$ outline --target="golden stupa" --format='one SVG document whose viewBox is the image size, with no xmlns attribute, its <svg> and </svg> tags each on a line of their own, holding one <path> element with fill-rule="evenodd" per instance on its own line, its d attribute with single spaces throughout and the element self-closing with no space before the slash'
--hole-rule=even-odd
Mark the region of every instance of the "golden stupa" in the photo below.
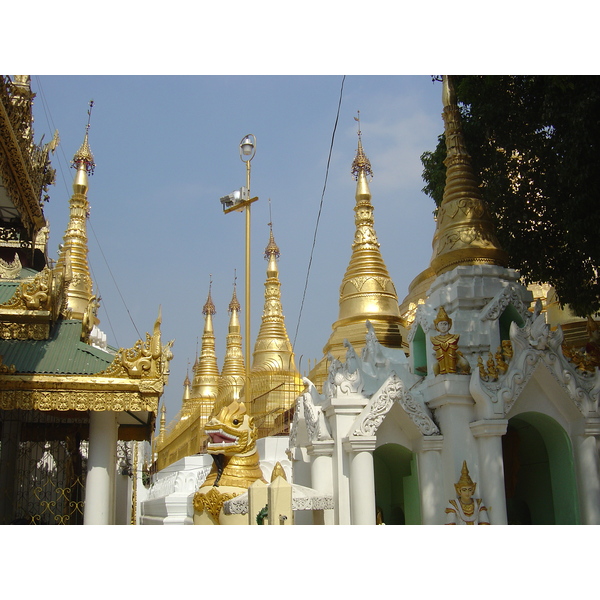
<svg viewBox="0 0 600 600">
<path fill-rule="evenodd" d="M 447 154 L 444 163 L 447 168 L 443 199 L 438 211 L 436 227 L 432 243 L 433 251 L 429 266 L 410 282 L 408 294 L 400 304 L 400 310 L 407 328 L 411 325 L 418 305 L 424 303 L 429 288 L 436 277 L 460 265 L 489 264 L 507 267 L 508 256 L 497 241 L 493 220 L 481 195 L 479 187 L 463 137 L 460 112 L 458 107 L 451 76 L 443 76 L 443 115 Z"/>
<path fill-rule="evenodd" d="M 252 401 L 248 406 L 250 414 L 254 416 L 260 437 L 286 432 L 287 427 L 279 417 L 285 414 L 294 404 L 296 398 L 304 388 L 301 377 L 296 368 L 293 350 L 287 333 L 281 300 L 278 262 L 280 252 L 273 235 L 272 224 L 270 224 L 270 238 L 264 254 L 267 264 L 264 305 L 260 328 L 255 342 L 252 365 L 250 374 L 252 394 Z"/>
<path fill-rule="evenodd" d="M 360 129 L 358 135 L 358 149 L 352 165 L 352 173 L 357 182 L 355 198 L 355 231 L 351 257 L 340 287 L 338 320 L 332 325 L 332 332 L 328 341 L 323 350 L 324 356 L 310 372 L 309 379 L 320 389 L 327 376 L 329 354 L 337 358 L 343 358 L 346 354 L 345 339 L 358 351 L 365 345 L 367 332 L 366 321 L 370 321 L 373 326 L 379 342 L 385 346 L 392 348 L 402 348 L 402 338 L 400 328 L 402 321 L 399 310 L 396 290 L 383 259 L 374 226 L 374 208 L 372 204 L 368 180 L 372 175 L 371 165 L 363 149 Z"/>
<path fill-rule="evenodd" d="M 447 168 L 443 199 L 437 215 L 437 226 L 433 241 L 433 253 L 430 266 L 437 276 L 459 265 L 490 264 L 507 267 L 508 257 L 496 238 L 494 225 L 480 191 L 463 138 L 460 113 L 457 103 L 451 77 L 443 76 L 443 114 L 447 152 L 447 156 L 444 162 Z"/>
</svg>

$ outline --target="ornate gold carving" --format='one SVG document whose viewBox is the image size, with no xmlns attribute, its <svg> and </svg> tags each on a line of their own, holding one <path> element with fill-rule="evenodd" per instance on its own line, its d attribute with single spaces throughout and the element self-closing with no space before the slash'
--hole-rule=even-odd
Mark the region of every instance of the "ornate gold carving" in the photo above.
<svg viewBox="0 0 600 600">
<path fill-rule="evenodd" d="M 584 347 L 580 348 L 576 348 L 563 343 L 562 349 L 564 356 L 575 365 L 578 370 L 593 373 L 597 367 L 600 367 L 600 329 L 598 323 L 588 316 L 588 320 L 586 328 L 588 335 L 588 341 Z"/>
<path fill-rule="evenodd" d="M 14 374 L 14 373 L 16 369 L 14 364 L 12 365 L 7 365 L 3 364 L 3 358 L 4 357 L 0 356 L 0 373 L 5 374 Z"/>
<path fill-rule="evenodd" d="M 52 142 L 43 147 L 34 143 L 32 107 L 32 101 L 35 95 L 30 90 L 28 77 L 13 82 L 6 76 L 1 76 L 0 81 L 0 175 L 11 199 L 18 211 L 30 239 L 34 239 L 38 231 L 46 225 L 41 206 L 43 192 L 54 182 L 55 172 L 50 166 L 49 153 L 56 146 Z"/>
<path fill-rule="evenodd" d="M 480 378 L 484 381 L 489 382 L 497 381 L 499 377 L 503 375 L 507 372 L 512 355 L 512 346 L 510 340 L 503 340 L 501 345 L 499 345 L 494 356 L 491 352 L 488 353 L 487 366 L 487 370 L 483 363 L 483 359 L 480 355 L 478 358 L 478 365 Z"/>
<path fill-rule="evenodd" d="M 13 339 L 24 340 L 32 339 L 33 340 L 43 340 L 49 338 L 50 327 L 50 323 L 26 323 L 0 322 L 0 338 L 7 340 Z"/>
<path fill-rule="evenodd" d="M 221 493 L 213 486 L 207 494 L 197 492 L 194 496 L 193 503 L 195 511 L 199 513 L 207 512 L 216 524 L 220 524 L 219 515 L 225 502 L 237 496 L 237 493 Z"/>
<path fill-rule="evenodd" d="M 154 327 L 153 335 L 146 333 L 146 341 L 138 340 L 131 349 L 119 349 L 111 365 L 105 370 L 96 375 L 100 376 L 139 379 L 161 379 L 168 374 L 168 364 L 173 355 L 170 350 L 172 342 L 162 347 L 161 342 L 160 330 L 161 316 L 159 315 Z"/>
<path fill-rule="evenodd" d="M 31 310 L 50 310 L 51 306 L 52 272 L 47 266 L 31 280 L 26 280 L 20 284 L 13 296 L 9 301 L 1 305 L 0 308 L 20 309 Z"/>
<path fill-rule="evenodd" d="M 0 410 L 13 410 L 17 409 L 51 411 L 49 410 L 68 411 L 85 411 L 89 410 L 98 411 L 129 411 L 136 412 L 143 411 L 158 412 L 158 395 L 152 396 L 141 395 L 136 391 L 127 392 L 113 391 L 94 391 L 70 390 L 66 391 L 17 389 L 3 389 L 11 384 L 3 379 L 0 386 Z"/>
<path fill-rule="evenodd" d="M 87 343 L 96 321 L 99 304 L 99 300 L 96 296 L 92 296 L 89 301 L 87 309 L 83 316 L 82 325 L 82 332 L 81 337 L 82 341 Z"/>
</svg>

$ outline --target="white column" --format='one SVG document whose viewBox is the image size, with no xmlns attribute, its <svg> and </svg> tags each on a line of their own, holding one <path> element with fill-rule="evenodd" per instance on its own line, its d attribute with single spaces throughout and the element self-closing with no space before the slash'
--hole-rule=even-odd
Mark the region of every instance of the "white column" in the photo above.
<svg viewBox="0 0 600 600">
<path fill-rule="evenodd" d="M 334 445 L 333 440 L 315 442 L 307 448 L 308 454 L 311 458 L 311 487 L 325 495 L 333 495 L 333 466 L 332 457 Z M 334 525 L 334 513 L 333 509 L 323 510 L 324 516 L 324 524 L 329 525 Z"/>
<path fill-rule="evenodd" d="M 114 483 L 116 468 L 116 449 L 118 433 L 118 426 L 115 412 L 110 411 L 90 411 L 89 451 L 86 484 L 84 518 L 84 525 L 105 525 L 113 523 L 114 513 Z"/>
<path fill-rule="evenodd" d="M 344 440 L 344 447 L 350 454 L 350 488 L 351 524 L 356 525 L 376 525 L 376 511 L 373 455 L 376 439 L 375 437 Z"/>
<path fill-rule="evenodd" d="M 352 523 L 352 518 L 349 482 L 349 473 L 350 469 L 348 452 L 343 448 L 343 440 L 349 435 L 349 431 L 358 416 L 368 402 L 367 398 L 357 393 L 342 395 L 326 399 L 323 405 L 323 409 L 330 425 L 334 444 L 332 459 L 334 514 L 335 524 L 342 525 L 348 525 Z"/>
<path fill-rule="evenodd" d="M 583 524 L 600 524 L 600 468 L 596 437 L 600 435 L 600 419 L 587 419 L 584 434 L 578 437 L 577 452 L 577 470 L 579 481 L 579 489 L 581 512 L 581 520 Z"/>
<path fill-rule="evenodd" d="M 507 519 L 506 500 L 504 478 L 502 450 L 502 436 L 507 432 L 508 420 L 481 420 L 470 424 L 471 431 L 478 442 L 480 462 L 479 475 L 480 482 L 476 481 L 479 491 L 476 496 L 480 495 L 484 504 L 487 507 L 491 525 L 507 525 Z"/>
<path fill-rule="evenodd" d="M 422 524 L 427 525 L 443 524 L 445 520 L 444 506 L 447 500 L 444 496 L 441 453 L 444 439 L 442 435 L 426 436 L 420 440 L 420 447 L 418 451 L 418 473 L 421 503 L 421 514 Z"/>
</svg>

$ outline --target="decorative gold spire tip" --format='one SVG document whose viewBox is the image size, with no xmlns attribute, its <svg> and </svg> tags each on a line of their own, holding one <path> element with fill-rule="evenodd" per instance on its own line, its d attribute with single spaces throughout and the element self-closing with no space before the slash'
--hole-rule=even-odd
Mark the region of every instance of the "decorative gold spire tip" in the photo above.
<svg viewBox="0 0 600 600">
<path fill-rule="evenodd" d="M 234 279 L 234 284 L 233 295 L 230 303 L 228 309 L 230 314 L 234 311 L 240 312 L 241 310 L 241 306 L 237 298 L 236 289 L 236 282 L 237 276 L 235 276 Z"/>
<path fill-rule="evenodd" d="M 279 248 L 274 239 L 272 227 L 272 223 L 269 223 L 270 231 L 270 239 L 265 251 L 264 257 L 267 261 L 273 255 L 277 260 L 280 256 L 280 252 Z"/>
<path fill-rule="evenodd" d="M 360 127 L 360 111 L 358 111 L 358 117 L 353 117 L 358 123 L 358 144 L 357 153 L 352 165 L 351 173 L 357 180 L 360 173 L 362 172 L 366 175 L 373 177 L 373 173 L 369 159 L 365 155 L 362 145 L 362 133 Z"/>
<path fill-rule="evenodd" d="M 202 310 L 202 314 L 207 315 L 209 314 L 212 315 L 216 314 L 216 309 L 211 297 L 212 277 L 209 284 L 209 290 L 207 300 Z"/>
<path fill-rule="evenodd" d="M 71 166 L 78 169 L 82 163 L 86 171 L 89 175 L 93 175 L 95 167 L 94 158 L 90 148 L 88 140 L 92 108 L 93 108 L 94 102 L 92 99 L 89 104 L 88 117 L 88 121 L 83 143 L 79 149 L 74 155 Z"/>
</svg>

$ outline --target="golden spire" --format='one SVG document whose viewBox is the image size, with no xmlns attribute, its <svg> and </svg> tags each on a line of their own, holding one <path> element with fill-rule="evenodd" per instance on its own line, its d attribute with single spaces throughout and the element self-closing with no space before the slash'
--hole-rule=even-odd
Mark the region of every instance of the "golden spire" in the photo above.
<svg viewBox="0 0 600 600">
<path fill-rule="evenodd" d="M 401 339 L 399 327 L 401 321 L 396 290 L 380 252 L 380 247 L 374 227 L 373 207 L 367 178 L 372 176 L 371 164 L 363 151 L 359 119 L 355 118 L 359 122 L 357 154 L 352 164 L 352 173 L 357 182 L 355 198 L 355 224 L 356 228 L 350 261 L 340 287 L 338 320 L 333 324 L 333 331 L 323 353 L 327 356 L 330 352 L 337 356 L 345 354 L 344 339 L 346 339 L 356 348 L 364 346 L 366 334 L 366 321 L 370 320 L 375 329 L 378 339 L 383 345 L 391 347 L 401 347 Z"/>
<path fill-rule="evenodd" d="M 451 77 L 443 76 L 443 117 L 445 125 L 447 156 L 444 162 L 447 168 L 443 199 L 438 212 L 436 231 L 433 240 L 433 253 L 430 265 L 437 275 L 460 265 L 487 264 L 507 266 L 507 255 L 501 248 L 496 237 L 493 223 L 486 206 L 481 196 L 479 188 L 463 138 L 459 110 L 457 105 Z"/>
<path fill-rule="evenodd" d="M 202 339 L 202 344 L 199 358 L 194 369 L 194 377 L 192 387 L 192 398 L 216 398 L 218 389 L 219 373 L 215 349 L 215 338 L 213 329 L 212 316 L 217 313 L 211 297 L 212 278 L 209 285 L 209 290 L 207 300 L 203 308 L 202 312 L 205 316 L 205 324 Z"/>
<path fill-rule="evenodd" d="M 270 231 L 270 239 L 265 251 L 265 258 L 268 262 L 267 271 L 267 278 L 265 282 L 265 301 L 261 324 L 254 348 L 252 368 L 253 372 L 263 369 L 277 369 L 287 371 L 296 371 L 292 347 L 285 327 L 282 306 L 278 266 L 277 261 L 280 255 L 279 249 L 274 239 L 272 227 L 272 223 L 269 223 Z"/>
<path fill-rule="evenodd" d="M 88 113 L 88 122 L 83 144 L 74 156 L 72 166 L 77 169 L 73 184 L 73 194 L 69 202 L 70 206 L 70 217 L 57 263 L 57 267 L 69 264 L 72 273 L 72 277 L 66 291 L 66 308 L 70 313 L 70 318 L 83 319 L 93 298 L 92 284 L 87 257 L 88 251 L 86 221 L 89 213 L 89 204 L 87 199 L 88 183 L 88 174 L 92 175 L 95 166 L 89 145 L 88 136 L 93 101 L 91 101 Z M 95 325 L 99 321 L 95 317 Z"/>
<path fill-rule="evenodd" d="M 226 395 L 226 401 L 239 400 L 241 390 L 245 382 L 245 366 L 242 348 L 242 341 L 241 328 L 239 320 L 239 314 L 241 307 L 236 294 L 236 285 L 235 276 L 233 293 L 229 308 L 230 317 L 223 368 L 220 375 L 218 395 L 220 403 Z"/>
</svg>

